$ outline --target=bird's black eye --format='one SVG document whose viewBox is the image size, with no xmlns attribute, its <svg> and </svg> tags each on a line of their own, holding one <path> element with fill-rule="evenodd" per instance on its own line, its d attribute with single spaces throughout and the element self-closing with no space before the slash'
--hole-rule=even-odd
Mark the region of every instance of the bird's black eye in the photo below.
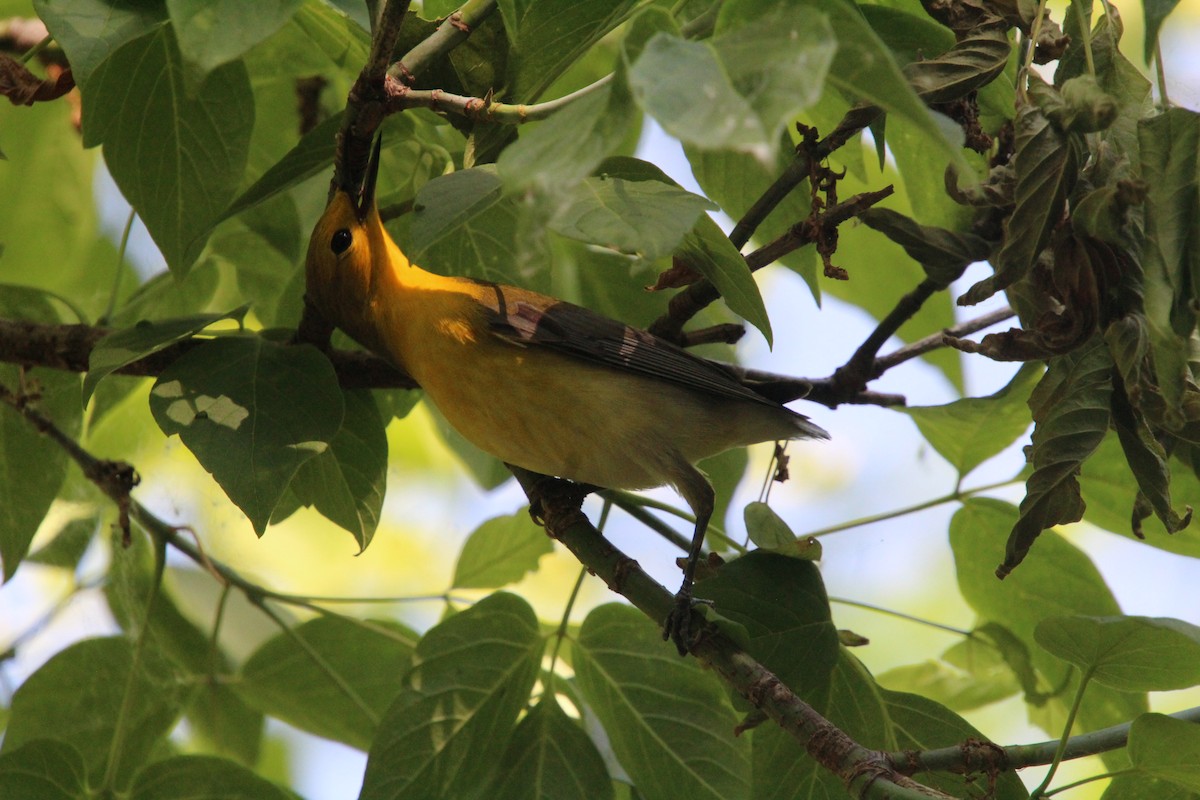
<svg viewBox="0 0 1200 800">
<path fill-rule="evenodd" d="M 330 246 L 332 251 L 335 255 L 339 255 L 345 252 L 351 245 L 353 238 L 349 229 L 343 228 L 336 231 L 332 237 Z"/>
</svg>

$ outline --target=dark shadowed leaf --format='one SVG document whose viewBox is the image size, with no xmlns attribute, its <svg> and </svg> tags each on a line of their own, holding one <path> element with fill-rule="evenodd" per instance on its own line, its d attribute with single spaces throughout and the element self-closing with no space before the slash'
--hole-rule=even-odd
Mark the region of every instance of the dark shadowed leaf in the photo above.
<svg viewBox="0 0 1200 800">
<path fill-rule="evenodd" d="M 487 782 L 496 769 L 512 735 L 518 713 L 526 704 L 535 680 L 544 644 L 533 612 L 525 601 L 508 593 L 496 593 L 434 627 L 419 641 L 412 669 L 402 681 L 400 693 L 386 713 L 370 751 L 360 800 L 419 800 L 465 796 Z"/>
<path fill-rule="evenodd" d="M 246 336 L 217 339 L 195 348 L 163 371 L 151 392 L 150 405 L 156 421 L 167 435 L 178 435 L 234 502 L 245 513 L 261 536 L 274 509 L 301 463 L 326 450 L 338 431 L 343 417 L 343 397 L 331 364 L 315 347 L 277 344 L 262 338 Z"/>
<path fill-rule="evenodd" d="M 211 71 L 196 87 L 191 85 L 171 26 L 164 26 L 123 45 L 97 68 L 83 95 L 84 143 L 89 146 L 103 144 L 106 163 L 121 191 L 137 211 L 173 272 L 183 276 L 198 256 L 211 228 L 232 198 L 245 169 L 254 117 L 254 101 L 246 67 L 237 61 Z"/>
<path fill-rule="evenodd" d="M 1080 466 L 1102 442 L 1109 426 L 1112 389 L 1112 360 L 1101 337 L 1093 337 L 1091 342 L 1078 350 L 1051 360 L 1047 371 L 1029 399 L 1035 425 L 1030 459 L 1034 470 L 1026 485 L 1026 495 L 1020 505 L 1020 516 L 1009 537 L 1004 560 L 996 573 L 1002 578 L 1019 565 L 1042 531 L 1055 525 L 1081 520 L 1085 509 L 1077 478 Z"/>
<path fill-rule="evenodd" d="M 290 800 L 294 797 L 292 793 L 264 779 L 245 767 L 229 760 L 206 755 L 186 755 L 155 762 L 139 773 L 130 796 L 131 800 L 251 800 Z"/>
<path fill-rule="evenodd" d="M 167 0 L 168 13 L 178 36 L 180 48 L 186 61 L 199 67 L 202 75 L 242 55 L 256 44 L 277 31 L 296 11 L 304 0 L 262 0 L 248 5 L 234 0 Z M 229 26 L 228 21 L 235 18 L 238 24 Z"/>
<path fill-rule="evenodd" d="M 693 659 L 680 659 L 671 645 L 662 641 L 658 627 L 633 608 L 611 604 L 594 609 L 585 619 L 572 655 L 580 692 L 608 734 L 615 754 L 645 800 L 687 797 L 697 800 L 723 800 L 747 796 L 750 776 L 750 749 L 748 739 L 733 736 L 738 719 L 726 693 L 712 673 L 704 671 Z"/>
<path fill-rule="evenodd" d="M 81 800 L 90 796 L 83 758 L 77 749 L 64 741 L 48 738 L 33 740 L 20 747 L 8 749 L 0 757 L 0 796 L 30 800 Z"/>
<path fill-rule="evenodd" d="M 400 690 L 400 678 L 409 668 L 418 635 L 402 625 L 388 620 L 355 620 L 321 616 L 280 634 L 261 646 L 243 666 L 237 688 L 246 702 L 257 709 L 303 730 L 365 750 L 369 747 L 384 713 Z"/>
</svg>

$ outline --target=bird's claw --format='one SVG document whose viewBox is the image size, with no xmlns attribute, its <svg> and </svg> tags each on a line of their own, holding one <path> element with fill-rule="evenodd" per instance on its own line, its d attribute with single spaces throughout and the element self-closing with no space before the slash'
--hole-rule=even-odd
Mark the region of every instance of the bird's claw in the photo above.
<svg viewBox="0 0 1200 800">
<path fill-rule="evenodd" d="M 674 643 L 680 656 L 687 655 L 698 631 L 692 629 L 692 611 L 695 606 L 700 605 L 712 606 L 712 600 L 694 598 L 690 590 L 681 589 L 675 596 L 675 606 L 664 621 L 663 636 L 664 641 L 668 639 Z"/>
</svg>

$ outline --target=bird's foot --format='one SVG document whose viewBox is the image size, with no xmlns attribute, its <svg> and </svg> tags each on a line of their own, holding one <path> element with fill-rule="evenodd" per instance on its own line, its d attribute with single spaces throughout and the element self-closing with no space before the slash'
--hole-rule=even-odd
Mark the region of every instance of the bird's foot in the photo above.
<svg viewBox="0 0 1200 800">
<path fill-rule="evenodd" d="M 690 585 L 681 589 L 675 596 L 675 606 L 664 621 L 663 637 L 664 641 L 668 639 L 674 643 L 680 656 L 687 655 L 698 632 L 692 624 L 692 613 L 695 606 L 700 605 L 712 606 L 712 600 L 699 599 L 692 597 Z"/>
</svg>

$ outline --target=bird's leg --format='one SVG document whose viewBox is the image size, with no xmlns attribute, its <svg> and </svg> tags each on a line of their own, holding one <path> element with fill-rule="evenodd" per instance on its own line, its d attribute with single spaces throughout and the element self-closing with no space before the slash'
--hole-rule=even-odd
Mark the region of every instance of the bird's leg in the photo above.
<svg viewBox="0 0 1200 800">
<path fill-rule="evenodd" d="M 677 483 L 679 490 L 691 507 L 696 517 L 696 522 L 693 537 L 684 568 L 684 577 L 680 588 L 675 597 L 675 606 L 665 621 L 663 639 L 669 639 L 675 644 L 680 655 L 687 655 L 692 640 L 691 613 L 695 602 L 692 591 L 697 565 L 703 545 L 708 524 L 713 513 L 715 498 L 714 490 L 702 473 L 688 465 L 689 474 Z"/>
</svg>

